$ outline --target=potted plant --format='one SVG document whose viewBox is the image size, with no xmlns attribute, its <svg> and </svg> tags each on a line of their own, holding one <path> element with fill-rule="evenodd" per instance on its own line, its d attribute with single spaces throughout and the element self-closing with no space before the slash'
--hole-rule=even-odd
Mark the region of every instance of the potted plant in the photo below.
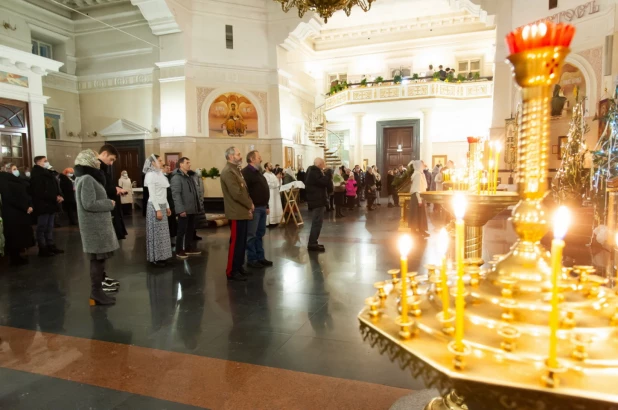
<svg viewBox="0 0 618 410">
<path fill-rule="evenodd" d="M 364 78 L 360 81 L 360 86 L 364 88 L 365 87 L 367 86 L 367 80 L 368 79 Z"/>
<path fill-rule="evenodd" d="M 378 84 L 380 86 L 383 82 L 384 80 L 382 76 L 379 76 L 375 78 L 374 83 Z"/>
<path fill-rule="evenodd" d="M 448 74 L 446 79 L 445 82 L 454 82 L 455 80 L 455 78 L 452 72 L 448 72 L 450 73 Z"/>
<path fill-rule="evenodd" d="M 457 78 L 457 82 L 460 83 L 463 81 L 465 81 L 466 77 L 462 74 L 458 74 Z"/>
<path fill-rule="evenodd" d="M 434 72 L 433 77 L 433 81 L 438 81 L 440 77 L 440 76 L 439 72 Z"/>
<path fill-rule="evenodd" d="M 419 76 L 418 73 L 414 73 L 412 77 L 412 80 L 416 80 L 415 81 L 419 80 Z"/>
<path fill-rule="evenodd" d="M 212 167 L 208 172 L 207 176 L 208 176 L 213 179 L 220 176 L 220 172 L 218 168 L 214 167 Z"/>
<path fill-rule="evenodd" d="M 209 172 L 204 168 L 202 169 L 201 170 L 201 177 L 203 178 L 207 178 L 209 176 Z"/>
<path fill-rule="evenodd" d="M 396 75 L 393 80 L 394 84 L 400 84 L 402 81 L 402 76 L 400 75 Z"/>
<path fill-rule="evenodd" d="M 475 81 L 476 80 L 480 80 L 480 72 L 475 72 L 473 77 Z"/>
<path fill-rule="evenodd" d="M 330 94 L 331 96 L 335 94 L 336 94 L 337 90 L 337 87 L 334 85 L 332 85 L 330 89 Z"/>
</svg>

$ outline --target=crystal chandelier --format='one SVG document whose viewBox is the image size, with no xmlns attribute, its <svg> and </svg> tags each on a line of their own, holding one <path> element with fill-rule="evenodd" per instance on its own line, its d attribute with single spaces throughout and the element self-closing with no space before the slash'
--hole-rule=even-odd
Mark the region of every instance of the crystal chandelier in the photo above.
<svg viewBox="0 0 618 410">
<path fill-rule="evenodd" d="M 347 16 L 350 16 L 352 7 L 357 6 L 366 12 L 371 8 L 371 4 L 376 0 L 274 0 L 281 3 L 283 11 L 287 13 L 289 11 L 294 7 L 298 8 L 298 13 L 301 18 L 308 11 L 316 12 L 323 18 L 325 23 L 336 11 L 343 10 Z"/>
</svg>

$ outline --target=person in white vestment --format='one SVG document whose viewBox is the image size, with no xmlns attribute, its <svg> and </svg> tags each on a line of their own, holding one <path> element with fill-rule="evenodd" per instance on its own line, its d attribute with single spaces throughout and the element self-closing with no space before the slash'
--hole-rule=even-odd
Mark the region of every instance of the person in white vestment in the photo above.
<svg viewBox="0 0 618 410">
<path fill-rule="evenodd" d="M 273 173 L 274 167 L 271 163 L 266 163 L 264 166 L 265 171 L 264 176 L 267 180 L 270 191 L 269 208 L 270 212 L 266 217 L 266 226 L 274 226 L 279 225 L 283 215 L 283 210 L 280 192 L 281 180 L 280 173 L 278 177 Z"/>
</svg>

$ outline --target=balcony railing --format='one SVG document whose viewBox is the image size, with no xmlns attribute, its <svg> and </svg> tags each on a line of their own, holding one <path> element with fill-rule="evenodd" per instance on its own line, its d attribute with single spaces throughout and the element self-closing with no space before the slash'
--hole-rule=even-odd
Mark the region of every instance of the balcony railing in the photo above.
<svg viewBox="0 0 618 410">
<path fill-rule="evenodd" d="M 493 81 L 487 80 L 477 80 L 479 81 L 452 82 L 433 81 L 425 82 L 420 81 L 388 86 L 383 86 L 374 85 L 370 87 L 364 87 L 348 88 L 328 97 L 325 101 L 324 107 L 326 111 L 346 104 L 365 103 L 399 100 L 411 100 L 433 98 L 440 98 L 461 100 L 492 97 L 493 93 Z"/>
</svg>

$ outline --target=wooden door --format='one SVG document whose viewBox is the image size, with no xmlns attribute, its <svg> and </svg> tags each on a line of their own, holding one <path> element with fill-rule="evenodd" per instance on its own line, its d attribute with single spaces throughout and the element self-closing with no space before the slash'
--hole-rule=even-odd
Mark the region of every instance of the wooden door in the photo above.
<svg viewBox="0 0 618 410">
<path fill-rule="evenodd" d="M 402 165 L 406 166 L 413 158 L 414 149 L 413 142 L 414 127 L 396 127 L 384 129 L 383 142 L 385 157 L 385 169 L 381 172 L 385 172 L 389 169 L 392 169 Z"/>
<path fill-rule="evenodd" d="M 142 180 L 142 173 L 143 163 L 140 165 L 139 150 L 137 147 L 116 147 L 119 153 L 119 157 L 114 164 L 112 173 L 116 184 L 122 171 L 127 171 L 129 177 L 132 181 L 136 181 L 138 187 L 141 186 Z"/>
<path fill-rule="evenodd" d="M 28 107 L 27 103 L 19 101 L 0 99 L 0 164 L 12 163 L 22 170 L 25 166 L 32 167 L 32 162 L 28 129 Z"/>
</svg>

